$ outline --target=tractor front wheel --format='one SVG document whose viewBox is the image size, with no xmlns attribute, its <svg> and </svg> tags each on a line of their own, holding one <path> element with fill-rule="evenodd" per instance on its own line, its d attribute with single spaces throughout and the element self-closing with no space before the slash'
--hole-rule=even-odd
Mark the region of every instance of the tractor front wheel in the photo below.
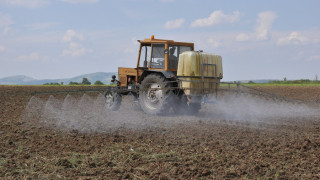
<svg viewBox="0 0 320 180">
<path fill-rule="evenodd" d="M 114 90 L 108 89 L 105 93 L 104 98 L 105 96 L 105 108 L 108 110 L 117 111 L 120 107 L 122 100 L 122 99 L 121 95 Z"/>
</svg>

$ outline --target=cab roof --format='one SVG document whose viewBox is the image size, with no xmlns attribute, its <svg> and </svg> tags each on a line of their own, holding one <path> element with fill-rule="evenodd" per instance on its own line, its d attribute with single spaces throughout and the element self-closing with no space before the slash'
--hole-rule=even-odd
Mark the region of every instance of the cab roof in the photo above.
<svg viewBox="0 0 320 180">
<path fill-rule="evenodd" d="M 173 40 L 157 39 L 151 38 L 147 38 L 143 40 L 138 40 L 138 42 L 140 42 L 142 44 L 160 43 L 165 43 L 172 44 L 183 45 L 194 46 L 194 43 L 186 42 L 177 42 Z"/>
</svg>

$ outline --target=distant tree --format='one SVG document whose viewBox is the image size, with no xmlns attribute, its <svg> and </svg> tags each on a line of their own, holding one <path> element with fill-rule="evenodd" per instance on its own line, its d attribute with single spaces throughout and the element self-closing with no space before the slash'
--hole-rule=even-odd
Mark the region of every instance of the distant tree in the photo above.
<svg viewBox="0 0 320 180">
<path fill-rule="evenodd" d="M 247 82 L 250 84 L 251 84 L 255 83 L 252 81 Z"/>
<path fill-rule="evenodd" d="M 309 79 L 301 79 L 301 82 L 311 82 L 311 80 Z"/>
<path fill-rule="evenodd" d="M 318 81 L 318 75 L 316 73 L 315 77 L 315 81 Z"/>
<path fill-rule="evenodd" d="M 287 80 L 287 78 L 285 76 L 284 79 L 285 83 Z"/>
<path fill-rule="evenodd" d="M 80 84 L 87 85 L 91 85 L 91 83 L 87 78 L 83 78 L 82 83 Z"/>
<path fill-rule="evenodd" d="M 102 81 L 98 80 L 96 81 L 95 81 L 94 85 L 104 85 L 104 83 Z"/>
<path fill-rule="evenodd" d="M 59 83 L 62 85 L 65 83 L 63 82 Z"/>
<path fill-rule="evenodd" d="M 80 85 L 78 84 L 80 83 L 71 81 L 70 80 L 69 85 Z"/>
<path fill-rule="evenodd" d="M 45 83 L 42 85 L 61 85 L 59 83 L 55 83 L 51 82 L 53 83 Z"/>
</svg>

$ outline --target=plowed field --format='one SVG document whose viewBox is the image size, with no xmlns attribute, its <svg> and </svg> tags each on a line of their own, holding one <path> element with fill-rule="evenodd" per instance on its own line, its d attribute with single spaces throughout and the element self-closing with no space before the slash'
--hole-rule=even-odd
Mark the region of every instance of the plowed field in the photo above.
<svg viewBox="0 0 320 180">
<path fill-rule="evenodd" d="M 320 87 L 286 86 L 263 86 L 255 87 L 261 90 L 291 99 L 295 99 L 306 103 L 290 103 L 247 95 L 222 95 L 218 104 L 204 105 L 197 115 L 189 115 L 170 113 L 163 116 L 149 116 L 133 107 L 130 96 L 123 98 L 122 106 L 118 112 L 110 112 L 103 109 L 103 95 L 95 93 L 48 96 L 44 95 L 32 97 L 31 93 L 35 91 L 45 91 L 72 90 L 91 87 L 53 87 L 31 86 L 0 86 L 0 179 L 152 179 L 289 179 L 320 179 L 320 114 L 319 110 L 320 94 Z"/>
</svg>

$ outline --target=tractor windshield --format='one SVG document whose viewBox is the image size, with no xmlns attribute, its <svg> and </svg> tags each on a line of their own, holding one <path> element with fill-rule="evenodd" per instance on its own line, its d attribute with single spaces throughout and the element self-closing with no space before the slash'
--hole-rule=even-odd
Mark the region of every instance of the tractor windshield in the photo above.
<svg viewBox="0 0 320 180">
<path fill-rule="evenodd" d="M 192 47 L 190 46 L 182 46 L 174 45 L 170 45 L 169 48 L 169 69 L 177 69 L 179 57 L 180 54 L 186 51 L 192 51 Z"/>
</svg>

